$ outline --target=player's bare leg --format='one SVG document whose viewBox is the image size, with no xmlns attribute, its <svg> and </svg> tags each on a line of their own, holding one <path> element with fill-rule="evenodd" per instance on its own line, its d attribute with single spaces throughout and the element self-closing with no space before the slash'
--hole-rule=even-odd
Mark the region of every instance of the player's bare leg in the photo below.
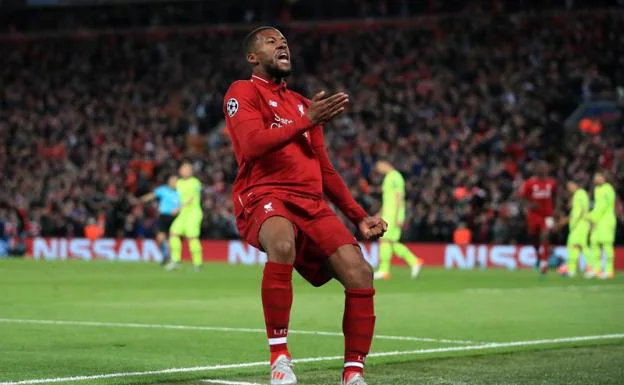
<svg viewBox="0 0 624 385">
<path fill-rule="evenodd" d="M 363 257 L 359 248 L 353 245 L 342 245 L 329 259 L 330 265 L 336 278 L 345 286 L 345 307 L 343 321 L 343 331 L 345 338 L 345 362 L 342 383 L 350 385 L 365 385 L 363 374 L 365 359 L 369 352 L 373 336 L 375 323 L 374 306 L 373 269 Z"/>
<path fill-rule="evenodd" d="M 261 291 L 265 322 L 271 355 L 271 385 L 295 385 L 297 380 L 292 367 L 291 358 L 287 345 L 287 340 L 290 312 L 293 300 L 292 287 L 292 274 L 295 257 L 295 236 L 292 222 L 282 217 L 276 216 L 267 219 L 262 225 L 259 234 L 259 240 L 267 255 L 268 261 L 264 267 Z"/>
</svg>

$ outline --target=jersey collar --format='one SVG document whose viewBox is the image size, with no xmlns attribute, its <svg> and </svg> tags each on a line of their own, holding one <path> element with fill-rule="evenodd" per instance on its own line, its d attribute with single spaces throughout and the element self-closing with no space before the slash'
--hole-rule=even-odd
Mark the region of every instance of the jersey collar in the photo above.
<svg viewBox="0 0 624 385">
<path fill-rule="evenodd" d="M 254 83 L 265 87 L 273 91 L 276 91 L 281 89 L 282 91 L 286 90 L 287 86 L 287 82 L 284 80 L 279 84 L 272 81 L 264 78 L 257 75 L 252 75 L 250 80 Z"/>
</svg>

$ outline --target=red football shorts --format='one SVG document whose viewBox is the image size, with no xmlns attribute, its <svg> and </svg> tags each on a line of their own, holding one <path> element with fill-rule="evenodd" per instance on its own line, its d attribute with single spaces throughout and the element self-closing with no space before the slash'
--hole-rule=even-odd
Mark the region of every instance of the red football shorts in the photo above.
<svg viewBox="0 0 624 385">
<path fill-rule="evenodd" d="M 348 244 L 358 245 L 357 240 L 323 199 L 313 199 L 290 195 L 282 198 L 274 196 L 266 196 L 245 207 L 242 214 L 237 219 L 237 225 L 243 238 L 250 244 L 257 248 L 262 250 L 259 240 L 259 231 L 264 221 L 273 216 L 280 216 L 286 218 L 293 224 L 295 232 L 296 254 L 294 268 L 308 281 L 315 286 L 321 286 L 333 278 L 326 266 L 327 259 L 341 246 Z"/>
<path fill-rule="evenodd" d="M 553 217 L 549 216 L 545 216 L 529 212 L 527 215 L 527 231 L 529 236 L 536 236 L 541 234 L 547 230 L 550 230 L 554 225 L 554 221 Z"/>
</svg>

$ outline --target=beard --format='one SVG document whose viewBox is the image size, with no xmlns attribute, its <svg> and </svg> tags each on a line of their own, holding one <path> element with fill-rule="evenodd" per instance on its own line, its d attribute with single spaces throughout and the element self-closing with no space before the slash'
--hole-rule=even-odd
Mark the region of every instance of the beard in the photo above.
<svg viewBox="0 0 624 385">
<path fill-rule="evenodd" d="M 277 66 L 273 64 L 270 64 L 265 67 L 266 72 L 270 77 L 275 78 L 285 78 L 289 76 L 292 72 L 292 68 L 287 70 L 281 69 L 277 67 Z"/>
</svg>

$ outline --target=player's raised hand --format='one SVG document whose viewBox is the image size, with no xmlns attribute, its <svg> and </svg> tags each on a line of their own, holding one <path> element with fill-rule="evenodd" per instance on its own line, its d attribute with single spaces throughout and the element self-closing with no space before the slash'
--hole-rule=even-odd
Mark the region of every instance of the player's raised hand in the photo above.
<svg viewBox="0 0 624 385">
<path fill-rule="evenodd" d="M 321 91 L 314 96 L 307 112 L 307 116 L 315 125 L 319 124 L 323 124 L 332 119 L 344 111 L 345 107 L 349 101 L 349 96 L 343 92 L 339 92 L 331 96 L 325 97 L 325 92 Z"/>
<path fill-rule="evenodd" d="M 378 217 L 365 217 L 358 225 L 359 229 L 363 237 L 367 240 L 371 240 L 376 239 L 380 237 L 387 231 L 388 225 L 384 220 Z"/>
</svg>

